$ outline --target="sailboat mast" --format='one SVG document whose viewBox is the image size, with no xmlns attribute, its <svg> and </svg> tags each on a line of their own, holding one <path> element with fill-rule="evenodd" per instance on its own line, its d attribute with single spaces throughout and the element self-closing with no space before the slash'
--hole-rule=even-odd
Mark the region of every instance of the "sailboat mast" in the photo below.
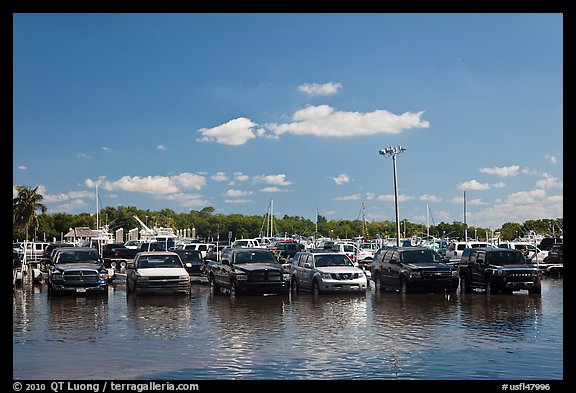
<svg viewBox="0 0 576 393">
<path fill-rule="evenodd" d="M 96 230 L 98 230 L 99 226 L 99 218 L 98 213 L 99 215 L 98 208 L 98 185 L 96 184 L 96 218 Z"/>
</svg>

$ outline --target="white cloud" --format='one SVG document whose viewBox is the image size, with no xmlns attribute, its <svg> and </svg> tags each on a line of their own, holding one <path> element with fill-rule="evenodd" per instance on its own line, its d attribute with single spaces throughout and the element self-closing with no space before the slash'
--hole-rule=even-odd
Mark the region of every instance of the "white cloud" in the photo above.
<svg viewBox="0 0 576 393">
<path fill-rule="evenodd" d="M 231 190 L 227 190 L 224 195 L 228 197 L 234 197 L 245 196 L 253 194 L 253 191 L 239 190 L 229 189 Z"/>
<path fill-rule="evenodd" d="M 547 189 L 552 188 L 558 188 L 562 189 L 563 187 L 563 181 L 559 180 L 555 177 L 549 176 L 551 175 L 544 174 L 544 179 L 540 180 L 536 182 L 536 187 L 541 188 Z"/>
<path fill-rule="evenodd" d="M 228 179 L 225 173 L 226 172 L 218 172 L 212 176 L 211 177 L 212 180 L 219 182 L 223 181 L 227 181 Z"/>
<path fill-rule="evenodd" d="M 555 156 L 549 155 L 545 155 L 545 159 L 549 161 L 550 163 L 555 164 L 557 163 L 557 160 Z"/>
<path fill-rule="evenodd" d="M 503 177 L 514 176 L 518 175 L 519 171 L 519 166 L 509 166 L 507 167 L 498 167 L 488 168 L 488 167 L 480 169 L 480 172 L 492 175 L 500 176 Z"/>
<path fill-rule="evenodd" d="M 285 179 L 286 175 L 284 174 L 278 174 L 276 175 L 263 175 L 255 176 L 252 180 L 256 183 L 263 183 L 281 186 L 285 186 L 293 184 Z"/>
<path fill-rule="evenodd" d="M 182 192 L 173 194 L 165 195 L 161 195 L 155 196 L 155 199 L 174 201 L 180 206 L 189 207 L 202 207 L 209 206 L 210 202 L 201 195 L 197 194 L 181 193 Z"/>
<path fill-rule="evenodd" d="M 360 194 L 354 194 L 352 195 L 337 197 L 334 198 L 335 201 L 353 201 L 362 199 Z"/>
<path fill-rule="evenodd" d="M 134 176 L 124 176 L 115 181 L 108 181 L 105 177 L 101 177 L 96 181 L 89 179 L 84 180 L 87 187 L 93 187 L 97 184 L 101 186 L 108 191 L 123 190 L 121 191 L 139 192 L 153 194 L 172 194 L 177 193 L 184 189 L 193 189 L 200 190 L 206 184 L 206 177 L 190 173 L 182 173 L 175 176 L 148 176 L 144 177 Z"/>
<path fill-rule="evenodd" d="M 82 159 L 91 159 L 92 157 L 88 154 L 81 152 L 77 152 L 79 153 L 76 153 L 77 158 Z"/>
<path fill-rule="evenodd" d="M 297 87 L 299 91 L 311 96 L 316 96 L 320 95 L 325 96 L 330 95 L 337 94 L 340 89 L 341 89 L 342 85 L 341 83 L 328 82 L 323 84 L 315 83 L 305 83 Z"/>
<path fill-rule="evenodd" d="M 62 202 L 70 199 L 70 197 L 63 193 L 59 193 L 61 194 L 48 194 L 44 195 L 43 202 L 50 203 L 58 202 Z"/>
<path fill-rule="evenodd" d="M 247 118 L 241 117 L 230 121 L 214 128 L 202 128 L 196 131 L 204 135 L 196 140 L 200 142 L 215 142 L 228 145 L 242 145 L 258 136 L 263 136 L 266 132 L 261 129 L 254 129 L 258 125 Z"/>
<path fill-rule="evenodd" d="M 280 187 L 272 186 L 270 187 L 265 187 L 261 189 L 258 190 L 261 192 L 270 192 L 268 193 L 277 192 L 288 192 L 288 190 L 279 188 Z"/>
<path fill-rule="evenodd" d="M 385 195 L 380 195 L 376 196 L 376 200 L 380 201 L 391 202 L 395 202 L 395 195 L 393 194 L 387 194 Z M 398 203 L 403 202 L 414 199 L 414 197 L 400 194 L 398 196 Z"/>
<path fill-rule="evenodd" d="M 427 202 L 441 202 L 442 200 L 442 199 L 434 195 L 428 194 L 424 194 L 417 198 L 419 199 L 419 200 Z"/>
<path fill-rule="evenodd" d="M 253 201 L 249 199 L 228 199 L 223 201 L 225 202 L 223 203 L 232 204 L 237 204 L 252 203 Z"/>
<path fill-rule="evenodd" d="M 19 168 L 18 169 L 21 171 L 26 171 L 28 169 L 25 165 L 21 165 L 17 167 Z"/>
<path fill-rule="evenodd" d="M 250 179 L 248 175 L 246 175 L 241 172 L 235 172 L 234 175 L 234 179 L 237 181 L 244 182 L 249 180 Z"/>
<path fill-rule="evenodd" d="M 467 181 L 460 184 L 457 188 L 460 190 L 486 190 L 490 188 L 490 185 L 487 183 L 481 183 L 474 179 L 473 180 Z"/>
<path fill-rule="evenodd" d="M 349 176 L 345 173 L 343 173 L 338 176 L 333 178 L 332 178 L 336 184 L 337 185 L 342 185 L 348 183 L 350 180 Z"/>
<path fill-rule="evenodd" d="M 157 148 L 155 149 L 164 151 L 166 150 L 166 146 L 162 144 L 160 144 L 155 147 Z"/>
<path fill-rule="evenodd" d="M 415 128 L 429 128 L 429 122 L 420 120 L 423 112 L 413 113 L 407 112 L 401 115 L 396 115 L 385 110 L 378 110 L 366 113 L 356 112 L 340 112 L 327 105 L 309 106 L 295 112 L 292 117 L 293 122 L 281 124 L 271 123 L 266 124 L 267 128 L 277 135 L 288 133 L 299 135 L 312 135 L 324 137 L 343 137 L 382 134 L 397 134 L 406 129 Z"/>
</svg>

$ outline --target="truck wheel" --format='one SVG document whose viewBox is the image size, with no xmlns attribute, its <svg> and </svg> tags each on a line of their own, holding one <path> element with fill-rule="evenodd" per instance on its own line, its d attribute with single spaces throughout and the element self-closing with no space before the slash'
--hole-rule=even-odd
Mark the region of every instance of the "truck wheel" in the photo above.
<svg viewBox="0 0 576 393">
<path fill-rule="evenodd" d="M 376 273 L 374 278 L 375 286 L 376 291 L 381 291 L 382 289 L 382 285 L 381 278 L 379 273 Z"/>
<path fill-rule="evenodd" d="M 220 288 L 220 287 L 215 281 L 213 274 L 210 274 L 209 277 L 209 281 L 211 289 L 213 294 L 219 295 L 221 293 Z"/>
<path fill-rule="evenodd" d="M 541 284 L 539 281 L 534 287 L 528 290 L 528 293 L 532 295 L 540 295 L 541 293 Z"/>
<path fill-rule="evenodd" d="M 408 283 L 406 278 L 401 278 L 400 281 L 400 292 L 401 294 L 405 294 L 409 293 Z"/>
<path fill-rule="evenodd" d="M 296 277 L 293 277 L 291 281 L 291 291 L 294 293 L 298 293 L 299 291 L 298 283 Z"/>
<path fill-rule="evenodd" d="M 487 280 L 485 284 L 485 291 L 486 295 L 489 295 L 493 293 L 493 291 L 492 284 L 490 280 Z"/>
<path fill-rule="evenodd" d="M 472 292 L 472 288 L 469 282 L 469 281 L 465 275 L 464 274 L 461 278 L 460 276 L 460 284 L 461 292 L 464 293 L 470 293 Z"/>
<path fill-rule="evenodd" d="M 312 288 L 312 291 L 314 295 L 319 295 L 321 291 L 320 290 L 320 286 L 317 280 L 314 280 Z"/>
</svg>

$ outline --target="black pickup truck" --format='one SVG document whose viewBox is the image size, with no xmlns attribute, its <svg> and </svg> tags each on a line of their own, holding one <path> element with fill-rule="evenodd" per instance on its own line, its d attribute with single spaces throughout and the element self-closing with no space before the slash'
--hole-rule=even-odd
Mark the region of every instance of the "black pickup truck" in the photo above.
<svg viewBox="0 0 576 393">
<path fill-rule="evenodd" d="M 290 275 L 278 261 L 270 249 L 258 248 L 236 248 L 230 247 L 222 251 L 221 261 L 209 261 L 206 269 L 209 282 L 215 294 L 222 293 L 221 289 L 227 290 L 232 296 L 243 293 L 262 294 L 288 294 L 290 289 Z"/>
<path fill-rule="evenodd" d="M 119 269 L 125 267 L 126 267 L 127 262 L 133 260 L 135 256 L 139 251 L 139 249 L 134 249 L 128 248 L 122 243 L 111 243 L 103 246 L 101 254 L 105 264 L 107 268 Z"/>
<path fill-rule="evenodd" d="M 153 242 L 143 242 L 136 249 L 128 248 L 122 243 L 113 243 L 104 245 L 102 252 L 102 257 L 107 268 L 120 269 L 125 268 L 129 262 L 131 262 L 139 252 L 158 251 L 168 251 L 167 246 L 170 247 L 174 245 L 169 242 L 165 242 L 155 241 Z"/>
</svg>

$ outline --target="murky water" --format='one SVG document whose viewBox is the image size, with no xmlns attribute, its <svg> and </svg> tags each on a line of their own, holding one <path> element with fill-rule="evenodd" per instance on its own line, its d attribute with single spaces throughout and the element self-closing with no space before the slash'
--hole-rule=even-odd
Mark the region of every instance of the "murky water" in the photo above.
<svg viewBox="0 0 576 393">
<path fill-rule="evenodd" d="M 47 296 L 46 287 L 26 285 L 15 290 L 13 301 L 13 379 L 92 379 L 233 380 L 306 379 L 485 380 L 563 380 L 563 279 L 545 278 L 540 298 L 521 292 L 510 295 L 486 295 L 481 293 L 446 295 L 404 295 L 375 292 L 374 288 L 361 295 L 313 295 L 304 293 L 282 296 L 240 296 L 214 295 L 207 284 L 194 283 L 191 296 L 127 296 L 125 285 L 119 281 L 110 287 L 108 297 Z"/>
</svg>

